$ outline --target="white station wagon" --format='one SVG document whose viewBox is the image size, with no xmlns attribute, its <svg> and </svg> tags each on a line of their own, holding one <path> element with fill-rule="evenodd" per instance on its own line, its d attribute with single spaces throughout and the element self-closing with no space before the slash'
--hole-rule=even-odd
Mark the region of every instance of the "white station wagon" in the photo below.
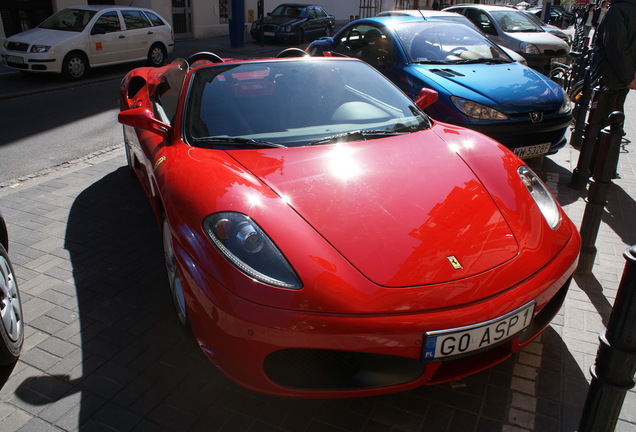
<svg viewBox="0 0 636 432">
<path fill-rule="evenodd" d="M 150 65 L 161 66 L 174 48 L 174 37 L 172 29 L 166 20 L 155 12 L 147 9 L 130 7 L 96 6 L 79 6 L 61 10 L 47 19 L 37 27 L 7 38 L 3 44 L 1 55 L 3 63 L 10 68 L 31 72 L 51 72 L 62 73 L 65 77 L 75 80 L 82 79 L 90 67 L 102 66 L 147 59 Z"/>
</svg>

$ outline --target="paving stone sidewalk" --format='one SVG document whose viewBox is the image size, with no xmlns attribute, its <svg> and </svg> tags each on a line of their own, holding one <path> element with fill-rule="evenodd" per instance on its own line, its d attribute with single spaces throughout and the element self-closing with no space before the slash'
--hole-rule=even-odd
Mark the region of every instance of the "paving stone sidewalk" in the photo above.
<svg viewBox="0 0 636 432">
<path fill-rule="evenodd" d="M 636 92 L 631 92 L 626 105 L 625 139 L 622 146 L 617 178 L 612 187 L 597 242 L 598 251 L 592 276 L 576 275 L 564 306 L 546 332 L 526 349 L 500 365 L 459 382 L 377 397 L 333 400 L 299 400 L 263 396 L 236 386 L 213 368 L 175 320 L 163 265 L 161 239 L 147 202 L 135 180 L 128 174 L 123 150 L 120 146 L 0 187 L 0 206 L 9 224 L 10 254 L 19 280 L 26 322 L 26 338 L 22 357 L 13 370 L 2 371 L 8 378 L 0 392 L 0 429 L 4 431 L 252 431 L 256 432 L 389 431 L 470 431 L 474 432 L 573 431 L 577 428 L 598 344 L 598 335 L 606 326 L 625 262 L 623 250 L 636 243 L 636 159 L 633 142 L 636 138 Z M 541 174 L 575 223 L 580 226 L 587 192 L 568 188 L 571 173 L 578 161 L 578 150 L 568 146 L 556 155 L 533 161 L 531 167 Z M 633 389 L 627 395 L 616 431 L 636 432 L 636 393 Z"/>
</svg>

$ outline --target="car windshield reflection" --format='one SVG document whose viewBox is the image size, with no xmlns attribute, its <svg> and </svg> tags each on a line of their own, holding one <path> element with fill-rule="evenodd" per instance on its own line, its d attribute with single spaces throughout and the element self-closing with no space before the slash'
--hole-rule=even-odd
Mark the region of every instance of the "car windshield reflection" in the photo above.
<svg viewBox="0 0 636 432">
<path fill-rule="evenodd" d="M 39 26 L 40 28 L 76 32 L 81 32 L 85 29 L 89 22 L 96 12 L 87 10 L 77 9 L 64 9 L 48 18 Z"/>
<path fill-rule="evenodd" d="M 372 139 L 417 131 L 431 126 L 428 118 L 410 99 L 368 65 L 357 60 L 341 59 L 310 59 L 301 62 L 284 60 L 256 63 L 239 63 L 212 65 L 195 70 L 187 98 L 187 110 L 184 124 L 186 141 L 192 146 L 216 148 L 259 148 L 281 146 L 289 147 L 348 141 L 350 136 Z"/>
<path fill-rule="evenodd" d="M 513 61 L 503 50 L 489 41 L 478 32 L 466 26 L 447 23 L 434 23 L 424 26 L 420 23 L 411 23 L 397 27 L 395 31 L 402 44 L 406 49 L 411 63 L 446 64 L 477 63 L 508 63 Z"/>
</svg>

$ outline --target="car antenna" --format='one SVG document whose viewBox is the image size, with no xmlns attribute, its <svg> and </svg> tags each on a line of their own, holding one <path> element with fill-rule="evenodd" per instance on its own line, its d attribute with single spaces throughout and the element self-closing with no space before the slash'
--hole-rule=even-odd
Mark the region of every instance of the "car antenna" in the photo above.
<svg viewBox="0 0 636 432">
<path fill-rule="evenodd" d="M 421 9 L 417 8 L 419 9 L 417 9 L 424 21 L 426 21 L 427 20 L 423 13 Z"/>
</svg>

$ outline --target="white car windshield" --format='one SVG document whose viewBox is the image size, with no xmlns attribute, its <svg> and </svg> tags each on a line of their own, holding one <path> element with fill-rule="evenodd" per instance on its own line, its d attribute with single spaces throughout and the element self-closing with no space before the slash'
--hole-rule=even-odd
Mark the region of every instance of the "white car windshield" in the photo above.
<svg viewBox="0 0 636 432">
<path fill-rule="evenodd" d="M 82 32 L 88 24 L 96 12 L 82 9 L 63 9 L 45 20 L 39 27 L 40 28 L 65 31 Z"/>
<path fill-rule="evenodd" d="M 513 10 L 508 11 L 495 11 L 491 12 L 493 17 L 504 32 L 512 33 L 517 32 L 542 32 L 544 31 L 540 26 L 535 23 L 522 12 Z"/>
<path fill-rule="evenodd" d="M 283 147 L 322 144 L 344 141 L 364 140 L 412 132 L 430 127 L 428 118 L 410 99 L 373 68 L 358 60 L 332 59 L 303 59 L 221 64 L 200 68 L 194 72 L 188 94 L 184 125 L 186 139 L 191 145 L 205 147 Z"/>
</svg>

